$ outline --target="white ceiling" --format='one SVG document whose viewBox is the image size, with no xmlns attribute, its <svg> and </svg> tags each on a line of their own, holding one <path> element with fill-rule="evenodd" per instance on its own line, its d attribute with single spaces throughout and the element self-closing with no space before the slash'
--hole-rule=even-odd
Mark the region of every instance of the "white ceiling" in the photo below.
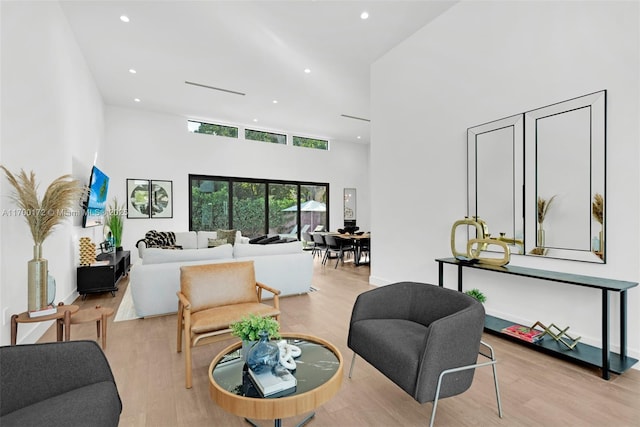
<svg viewBox="0 0 640 427">
<path fill-rule="evenodd" d="M 169 113 L 216 123 L 241 125 L 339 141 L 369 143 L 370 122 L 341 117 L 341 114 L 370 119 L 370 65 L 392 48 L 452 6 L 456 1 L 323 1 L 319 0 L 277 1 L 63 1 L 61 5 L 106 104 Z M 243 96 L 185 84 L 185 81 L 241 92 Z M 121 14 L 130 17 L 130 23 L 120 21 Z M 363 11 L 370 13 L 366 21 L 359 17 Z"/>
</svg>

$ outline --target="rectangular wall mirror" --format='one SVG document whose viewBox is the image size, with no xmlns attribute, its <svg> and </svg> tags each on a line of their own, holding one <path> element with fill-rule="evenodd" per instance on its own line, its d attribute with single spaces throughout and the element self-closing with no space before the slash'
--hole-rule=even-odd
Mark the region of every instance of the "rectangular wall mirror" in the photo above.
<svg viewBox="0 0 640 427">
<path fill-rule="evenodd" d="M 520 114 L 472 127 L 467 130 L 468 174 L 468 203 L 467 216 L 481 218 L 488 226 L 491 237 L 502 240 L 509 245 L 512 253 L 519 254 L 524 253 L 523 184 L 523 116 Z"/>
<path fill-rule="evenodd" d="M 469 128 L 467 132 L 468 207 L 466 215 L 479 217 L 487 223 L 491 237 L 509 243 L 512 253 L 599 263 L 606 262 L 605 214 L 606 136 L 606 91 L 600 91 Z"/>
<path fill-rule="evenodd" d="M 344 188 L 343 192 L 344 202 L 343 208 L 344 216 L 343 216 L 345 223 L 348 221 L 356 221 L 356 213 L 357 208 L 356 203 L 356 197 L 357 193 L 355 188 Z"/>
<path fill-rule="evenodd" d="M 529 111 L 525 113 L 525 158 L 528 166 L 525 180 L 528 195 L 525 201 L 526 240 L 525 244 L 528 251 L 534 255 L 591 262 L 605 262 L 605 218 L 604 211 L 605 189 L 606 117 L 606 90 L 590 94 Z"/>
</svg>

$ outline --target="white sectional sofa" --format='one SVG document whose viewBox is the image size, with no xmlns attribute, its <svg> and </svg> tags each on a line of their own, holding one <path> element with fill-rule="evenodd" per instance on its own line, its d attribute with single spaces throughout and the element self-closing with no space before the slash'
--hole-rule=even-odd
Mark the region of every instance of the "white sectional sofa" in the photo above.
<svg viewBox="0 0 640 427">
<path fill-rule="evenodd" d="M 138 246 L 141 257 L 131 268 L 129 283 L 137 315 L 143 317 L 175 313 L 178 305 L 176 293 L 180 288 L 180 266 L 253 260 L 256 274 L 256 280 L 281 291 L 281 296 L 294 295 L 306 293 L 310 290 L 313 271 L 313 259 L 309 251 L 303 251 L 302 241 L 266 245 L 248 244 L 248 238 L 242 237 L 239 244 L 237 236 L 235 245 L 226 244 L 212 248 L 207 248 L 208 239 L 215 239 L 214 232 L 176 233 L 176 245 L 183 246 L 181 250 L 139 247 L 145 245 L 141 241 Z M 269 294 L 262 297 L 269 298 Z"/>
</svg>

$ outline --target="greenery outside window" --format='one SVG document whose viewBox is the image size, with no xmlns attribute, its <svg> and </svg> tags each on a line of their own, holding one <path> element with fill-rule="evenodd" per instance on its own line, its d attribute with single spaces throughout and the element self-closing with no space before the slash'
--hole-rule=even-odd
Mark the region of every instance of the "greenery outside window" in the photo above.
<svg viewBox="0 0 640 427">
<path fill-rule="evenodd" d="M 245 140 L 252 140 L 286 145 L 287 141 L 286 139 L 286 135 L 263 131 L 249 129 L 245 129 Z"/>
<path fill-rule="evenodd" d="M 328 204 L 329 184 L 289 181 L 195 175 L 189 175 L 190 194 L 189 205 L 189 229 L 193 231 L 214 231 L 218 229 L 236 229 L 241 231 L 244 236 L 255 237 L 267 234 L 278 234 L 282 238 L 301 238 L 303 232 L 313 231 L 318 225 L 328 229 L 329 208 Z"/>
<path fill-rule="evenodd" d="M 224 125 L 207 123 L 189 120 L 188 123 L 188 130 L 193 133 L 198 133 L 209 134 L 218 136 L 222 136 L 234 138 L 238 138 L 238 128 Z"/>
<path fill-rule="evenodd" d="M 325 140 L 295 136 L 291 139 L 293 140 L 293 145 L 296 146 L 324 150 L 328 150 L 329 146 L 329 141 Z"/>
</svg>

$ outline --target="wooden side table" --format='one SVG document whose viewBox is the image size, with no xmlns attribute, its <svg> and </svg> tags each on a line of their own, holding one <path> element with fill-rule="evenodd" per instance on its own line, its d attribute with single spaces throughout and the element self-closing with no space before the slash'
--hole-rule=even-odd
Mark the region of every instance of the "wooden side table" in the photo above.
<svg viewBox="0 0 640 427">
<path fill-rule="evenodd" d="M 71 317 L 71 324 L 77 324 L 94 321 L 96 322 L 97 336 L 98 338 L 102 337 L 102 346 L 103 350 L 106 349 L 107 341 L 107 317 L 113 315 L 114 309 L 97 305 L 94 307 L 80 310 Z"/>
<path fill-rule="evenodd" d="M 28 312 L 24 312 L 19 314 L 15 314 L 11 316 L 11 345 L 16 345 L 17 337 L 17 325 L 20 323 L 31 323 L 56 320 L 57 334 L 57 341 L 63 341 L 63 329 L 64 331 L 64 341 L 70 341 L 70 331 L 71 315 L 75 313 L 79 310 L 79 306 L 75 305 L 65 305 L 61 303 L 56 307 L 57 312 L 49 315 L 37 317 L 30 317 Z"/>
</svg>

